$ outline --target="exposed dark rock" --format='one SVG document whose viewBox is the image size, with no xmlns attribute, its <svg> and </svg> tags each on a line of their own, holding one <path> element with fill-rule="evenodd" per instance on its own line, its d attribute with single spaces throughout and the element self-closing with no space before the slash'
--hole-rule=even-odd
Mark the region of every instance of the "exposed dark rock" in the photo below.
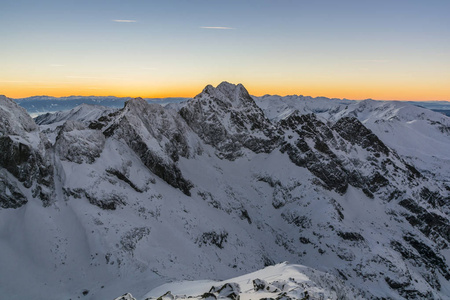
<svg viewBox="0 0 450 300">
<path fill-rule="evenodd" d="M 114 210 L 120 205 L 124 205 L 126 204 L 124 200 L 119 195 L 113 194 L 109 194 L 104 195 L 100 198 L 85 193 L 86 198 L 88 199 L 90 203 L 99 207 L 106 210 Z"/>
<path fill-rule="evenodd" d="M 448 266 L 443 258 L 436 254 L 433 249 L 426 244 L 418 240 L 411 236 L 407 235 L 402 238 L 411 245 L 420 255 L 423 261 L 426 263 L 429 268 L 435 268 L 439 269 L 443 276 L 448 280 L 450 280 L 450 274 Z"/>
<path fill-rule="evenodd" d="M 123 236 L 121 237 L 120 244 L 121 244 L 123 249 L 131 252 L 135 249 L 137 244 L 141 239 L 150 234 L 150 229 L 146 227 L 140 227 L 138 228 L 134 228 L 129 231 Z"/>
<path fill-rule="evenodd" d="M 311 299 L 309 295 L 308 291 L 304 291 L 303 296 L 300 300 L 307 300 Z"/>
<path fill-rule="evenodd" d="M 270 258 L 265 255 L 262 256 L 262 262 L 263 260 L 264 267 L 271 266 L 276 264 L 274 260 Z"/>
<path fill-rule="evenodd" d="M 284 184 L 278 180 L 274 180 L 274 179 L 268 176 L 261 176 L 256 179 L 262 182 L 266 182 L 269 186 L 273 188 L 272 199 L 272 205 L 276 210 L 284 206 L 288 203 L 294 200 L 292 196 L 291 191 L 300 185 L 300 182 L 296 182 L 293 184 L 287 184 L 289 185 Z"/>
<path fill-rule="evenodd" d="M 385 277 L 385 280 L 392 289 L 399 289 L 404 288 L 410 285 L 410 283 L 408 282 L 399 282 L 392 279 L 388 277 Z"/>
<path fill-rule="evenodd" d="M 309 170 L 323 182 L 325 188 L 336 190 L 339 194 L 344 194 L 348 187 L 348 179 L 346 174 L 342 167 L 341 163 L 337 160 L 332 160 L 319 156 L 310 149 L 303 153 L 299 149 L 298 144 L 296 148 L 290 144 L 284 144 L 280 150 L 288 154 L 292 162 L 301 167 L 305 167 Z M 307 147 L 306 142 L 304 147 Z"/>
<path fill-rule="evenodd" d="M 145 101 L 141 99 L 135 99 L 127 101 L 120 117 L 106 128 L 103 133 L 107 137 L 113 136 L 118 139 L 125 141 L 130 148 L 137 154 L 147 168 L 155 174 L 174 187 L 178 188 L 185 194 L 190 196 L 190 191 L 192 184 L 183 177 L 176 163 L 180 156 L 188 158 L 197 153 L 200 149 L 192 149 L 186 137 L 187 126 L 182 118 L 172 111 L 166 110 L 159 105 L 155 104 L 149 104 Z M 154 139 L 161 151 L 149 146 L 146 142 L 147 139 Z"/>
<path fill-rule="evenodd" d="M 423 187 L 420 193 L 420 197 L 425 201 L 429 203 L 433 208 L 440 207 L 444 206 L 449 204 L 444 201 L 444 198 L 440 193 L 439 191 L 430 191 L 427 187 Z"/>
<path fill-rule="evenodd" d="M 300 215 L 296 212 L 286 212 L 281 214 L 282 217 L 287 223 L 295 225 L 297 227 L 304 229 L 311 227 L 311 219 L 305 216 Z"/>
<path fill-rule="evenodd" d="M 115 111 L 117 112 L 113 112 L 105 116 L 102 116 L 96 120 L 91 122 L 88 124 L 88 128 L 96 130 L 100 130 L 104 128 L 112 119 L 120 113 L 120 111 Z"/>
<path fill-rule="evenodd" d="M 280 184 L 276 184 L 273 192 L 272 205 L 275 209 L 278 209 L 284 206 L 288 202 L 292 199 L 292 197 L 288 189 L 283 186 L 279 183 Z"/>
<path fill-rule="evenodd" d="M 30 188 L 32 183 L 32 178 L 31 174 L 34 174 L 37 170 L 37 155 L 30 146 L 15 140 L 8 136 L 2 136 L 0 139 L 0 166 L 4 168 L 8 171 L 21 182 L 23 183 L 25 187 Z"/>
<path fill-rule="evenodd" d="M 279 124 L 282 129 L 295 131 L 298 135 L 299 139 L 293 142 L 284 142 L 280 150 L 288 154 L 292 162 L 301 167 L 304 167 L 311 171 L 314 175 L 321 179 L 326 189 L 333 189 L 342 194 L 346 192 L 349 182 L 349 177 L 341 162 L 329 147 L 326 141 L 332 142 L 334 138 L 333 134 L 329 127 L 319 120 L 314 114 L 300 115 L 297 113 L 293 113 L 288 118 L 281 120 Z M 316 151 L 309 146 L 305 139 L 307 138 L 314 141 Z"/>
<path fill-rule="evenodd" d="M 409 172 L 409 176 L 407 176 L 411 179 L 420 178 L 422 177 L 422 174 L 413 166 L 406 163 L 405 164 L 405 165 Z"/>
<path fill-rule="evenodd" d="M 364 237 L 360 234 L 356 232 L 346 232 L 338 231 L 337 234 L 339 236 L 343 239 L 345 240 L 352 241 L 365 241 Z"/>
<path fill-rule="evenodd" d="M 450 242 L 450 223 L 448 219 L 433 212 L 430 212 L 413 200 L 408 198 L 400 201 L 399 204 L 405 208 L 413 214 L 411 215 L 406 215 L 405 217 L 411 225 L 417 228 L 424 234 L 428 237 L 432 239 L 436 236 L 440 236 L 448 242 Z"/>
<path fill-rule="evenodd" d="M 423 213 L 427 211 L 413 200 L 411 199 L 404 199 L 400 201 L 399 204 L 407 209 L 411 212 L 417 214 Z"/>
<path fill-rule="evenodd" d="M 167 292 L 163 295 L 157 298 L 157 300 L 174 300 L 175 298 L 175 296 L 169 291 Z"/>
<path fill-rule="evenodd" d="M 209 232 L 205 232 L 197 239 L 197 243 L 201 246 L 202 244 L 207 245 L 214 245 L 219 248 L 223 249 L 225 243 L 227 242 L 228 234 L 226 231 L 218 232 L 213 231 Z"/>
<path fill-rule="evenodd" d="M 238 300 L 239 299 L 239 295 L 241 291 L 239 284 L 235 283 L 227 283 L 220 287 L 212 287 L 209 292 L 212 293 L 216 293 L 221 297 L 229 298 L 234 300 Z"/>
<path fill-rule="evenodd" d="M 90 193 L 85 190 L 81 188 L 74 189 L 63 189 L 64 194 L 67 196 L 71 196 L 77 199 L 81 199 L 83 198 L 87 199 L 90 203 L 99 207 L 105 210 L 115 210 L 119 206 L 127 205 L 126 204 L 125 200 L 119 195 L 113 193 L 109 194 L 108 193 L 104 194 L 100 197 Z"/>
<path fill-rule="evenodd" d="M 401 243 L 397 241 L 391 241 L 390 245 L 392 249 L 393 249 L 401 254 L 404 259 L 408 259 L 415 260 L 419 257 L 411 251 L 411 250 L 407 248 Z"/>
<path fill-rule="evenodd" d="M 270 284 L 268 283 L 264 280 L 259 279 L 255 279 L 252 283 L 253 283 L 253 287 L 254 291 L 260 291 L 272 293 L 277 293 L 281 291 L 284 287 L 284 285 L 283 284 L 279 284 L 279 282 L 274 282 Z"/>
<path fill-rule="evenodd" d="M 166 161 L 155 153 L 138 137 L 133 141 L 131 143 L 131 147 L 141 159 L 145 166 L 147 166 L 154 174 L 158 176 L 169 184 L 175 187 L 180 189 L 186 195 L 190 196 L 190 189 L 192 188 L 192 184 L 188 180 L 184 179 L 179 169 L 175 163 L 171 163 Z"/>
<path fill-rule="evenodd" d="M 345 217 L 343 213 L 344 209 L 343 208 L 335 199 L 331 199 L 329 202 L 334 208 L 338 216 L 339 221 L 341 221 L 345 219 Z"/>
<path fill-rule="evenodd" d="M 319 142 L 330 140 L 334 138 L 333 134 L 330 128 L 326 124 L 319 120 L 315 114 L 311 114 L 301 115 L 298 111 L 294 112 L 288 117 L 280 121 L 279 124 L 283 129 L 292 129 L 299 133 L 301 137 L 313 139 L 320 138 Z"/>
<path fill-rule="evenodd" d="M 113 169 L 109 168 L 111 169 L 107 169 L 106 172 L 115 176 L 120 180 L 124 181 L 126 183 L 137 192 L 142 193 L 143 191 L 139 188 L 132 182 L 121 172 L 119 170 Z"/>
<path fill-rule="evenodd" d="M 406 299 L 433 299 L 431 292 L 429 292 L 425 294 L 421 292 L 410 287 L 412 282 L 408 281 L 404 281 L 404 282 L 394 280 L 394 279 L 385 276 L 385 280 L 387 284 L 388 284 L 390 288 L 396 290 L 398 293 L 400 295 Z"/>
<path fill-rule="evenodd" d="M 278 300 L 293 300 L 290 296 L 286 295 L 288 294 L 284 292 L 280 294 L 279 294 L 277 298 L 275 299 Z M 306 299 L 308 299 L 307 297 Z"/>
<path fill-rule="evenodd" d="M 191 128 L 206 143 L 213 146 L 217 149 L 217 155 L 226 159 L 233 160 L 242 155 L 242 148 L 247 148 L 257 153 L 264 152 L 269 152 L 273 150 L 277 144 L 278 136 L 276 135 L 275 128 L 256 104 L 245 88 L 241 85 L 234 85 L 224 82 L 215 88 L 209 85 L 198 95 L 180 110 L 180 114 Z"/>
<path fill-rule="evenodd" d="M 7 209 L 8 208 L 18 208 L 26 204 L 28 201 L 27 199 L 16 186 L 8 181 L 0 174 L 0 207 Z"/>
<path fill-rule="evenodd" d="M 337 271 L 340 277 L 344 280 L 348 280 L 349 278 L 343 273 L 344 272 L 338 269 L 337 270 Z"/>
<path fill-rule="evenodd" d="M 388 198 L 388 201 L 393 201 L 391 200 L 399 199 L 403 196 L 404 192 L 405 191 L 401 191 L 397 189 L 396 189 L 394 190 L 390 193 L 390 194 Z"/>
<path fill-rule="evenodd" d="M 208 293 L 205 293 L 201 295 L 201 299 L 209 300 L 213 300 L 217 299 L 216 295 L 212 293 L 206 292 Z"/>
<path fill-rule="evenodd" d="M 355 118 L 346 117 L 341 119 L 330 127 L 314 114 L 300 115 L 297 110 L 278 123 L 281 132 L 292 132 L 296 134 L 297 138 L 291 133 L 281 144 L 280 151 L 287 154 L 293 163 L 308 170 L 319 179 L 318 183 L 325 188 L 342 194 L 346 193 L 349 185 L 361 189 L 368 197 L 373 199 L 375 194 L 380 193 L 385 190 L 392 190 L 390 196 L 394 197 L 390 178 L 404 174 L 407 178 L 414 176 L 410 183 L 414 186 L 415 178 L 419 176 L 413 167 L 401 162 L 397 155 L 393 152 L 374 134 Z M 363 160 L 357 157 L 353 157 L 354 153 L 361 152 L 360 147 L 366 151 L 367 158 Z M 370 174 L 361 175 L 360 166 L 371 170 Z M 397 157 L 394 164 L 391 156 Z M 343 156 L 342 153 L 349 153 Z M 385 199 L 390 198 L 383 196 Z"/>
<path fill-rule="evenodd" d="M 240 215 L 241 219 L 245 220 L 243 219 L 248 220 L 246 221 L 250 224 L 252 224 L 252 221 L 249 215 L 247 210 L 245 209 L 241 209 L 241 217 Z"/>
<path fill-rule="evenodd" d="M 387 155 L 390 153 L 389 148 L 369 129 L 364 126 L 357 118 L 351 117 L 343 117 L 334 124 L 332 128 L 338 132 L 344 139 L 352 143 L 352 144 L 356 144 L 370 151 L 380 153 Z"/>
<path fill-rule="evenodd" d="M 15 177 L 27 188 L 31 188 L 34 182 L 35 182 L 42 186 L 36 186 L 33 192 L 33 197 L 39 197 L 43 202 L 44 206 L 47 206 L 50 202 L 51 195 L 53 192 L 53 167 L 47 163 L 38 150 L 35 149 L 28 145 L 14 139 L 8 136 L 2 136 L 0 139 L 0 167 L 4 168 Z M 24 201 L 19 201 L 19 203 Z"/>
<path fill-rule="evenodd" d="M 135 300 L 137 299 L 133 297 L 130 293 L 127 293 L 123 295 L 122 296 L 115 299 L 113 300 Z M 147 298 L 146 300 L 149 299 L 151 298 Z M 103 286 L 102 287 L 103 289 Z"/>
<path fill-rule="evenodd" d="M 336 250 L 336 254 L 341 260 L 348 261 L 354 261 L 355 259 L 355 255 L 350 249 L 341 247 L 338 247 Z"/>
<path fill-rule="evenodd" d="M 302 244 L 310 244 L 311 242 L 308 238 L 304 237 L 300 237 L 299 240 Z"/>
<path fill-rule="evenodd" d="M 371 192 L 375 192 L 379 190 L 379 189 L 388 185 L 389 185 L 389 180 L 383 176 L 378 172 L 374 173 L 369 179 L 369 184 L 370 182 L 369 188 Z"/>
<path fill-rule="evenodd" d="M 252 281 L 254 290 L 255 291 L 265 290 L 266 286 L 267 286 L 267 282 L 263 280 L 260 279 L 256 279 Z"/>
</svg>

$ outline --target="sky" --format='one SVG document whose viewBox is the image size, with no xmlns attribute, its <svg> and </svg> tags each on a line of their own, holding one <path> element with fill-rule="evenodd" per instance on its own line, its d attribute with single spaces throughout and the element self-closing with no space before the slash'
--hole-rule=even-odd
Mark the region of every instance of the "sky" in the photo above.
<svg viewBox="0 0 450 300">
<path fill-rule="evenodd" d="M 295 94 L 354 99 L 405 100 L 450 100 L 450 0 L 381 0 L 375 1 L 357 0 L 242 0 L 238 1 L 196 0 L 110 0 L 106 1 L 26 0 L 0 0 L 0 93 L 12 98 L 18 98 L 36 95 L 66 96 L 73 95 L 106 95 L 139 97 L 194 97 L 208 84 L 216 85 L 223 81 L 243 84 L 252 95 L 276 94 L 281 95 Z"/>
</svg>

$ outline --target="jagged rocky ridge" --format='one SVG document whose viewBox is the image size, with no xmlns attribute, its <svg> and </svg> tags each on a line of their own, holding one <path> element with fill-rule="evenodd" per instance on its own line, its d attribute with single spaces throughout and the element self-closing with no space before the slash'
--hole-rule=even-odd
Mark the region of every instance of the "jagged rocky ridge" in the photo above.
<svg viewBox="0 0 450 300">
<path fill-rule="evenodd" d="M 160 299 L 246 299 L 341 299 L 354 296 L 352 291 L 344 285 L 342 281 L 332 275 L 324 273 L 299 265 L 291 265 L 286 263 L 282 263 L 274 266 L 270 266 L 258 271 L 248 274 L 219 282 L 209 281 L 210 282 L 195 281 L 171 283 L 158 287 L 149 292 L 145 297 L 145 300 Z M 130 300 L 134 299 L 131 294 L 126 294 L 120 297 L 115 300 Z"/>
<path fill-rule="evenodd" d="M 356 113 L 343 113 L 343 108 L 336 109 L 326 118 L 319 112 L 292 110 L 277 119 L 258 105 L 242 85 L 223 83 L 216 88 L 209 86 L 200 94 L 183 105 L 179 112 L 137 99 L 129 100 L 123 109 L 87 116 L 55 118 L 59 123 L 43 125 L 41 133 L 31 118 L 11 100 L 1 97 L 0 114 L 2 123 L 1 198 L 0 236 L 7 247 L 1 249 L 1 257 L 13 257 L 3 264 L 9 266 L 16 260 L 33 261 L 38 253 L 49 253 L 42 260 L 42 267 L 25 266 L 12 272 L 18 277 L 27 272 L 44 281 L 34 279 L 37 286 L 45 286 L 42 281 L 54 282 L 55 298 L 88 290 L 85 296 L 100 299 L 128 291 L 142 295 L 156 285 L 172 280 L 231 277 L 285 260 L 328 272 L 339 278 L 354 292 L 354 297 L 371 298 L 447 298 L 449 287 L 448 253 L 449 233 L 448 202 L 449 189 L 446 183 L 418 170 L 364 125 Z M 40 228 L 40 238 L 29 253 L 9 253 L 30 243 L 32 228 Z M 26 295 L 9 280 L 4 291 L 22 298 Z M 55 268 L 55 278 L 43 271 L 45 266 Z M 87 272 L 91 275 L 73 280 L 73 274 Z M 120 278 L 129 273 L 136 274 L 128 282 Z M 440 120 L 441 127 L 446 128 L 445 121 Z M 23 240 L 14 234 L 25 235 Z"/>
<path fill-rule="evenodd" d="M 74 120 L 83 123 L 87 124 L 93 121 L 106 117 L 108 115 L 118 110 L 114 108 L 108 108 L 104 106 L 96 105 L 82 104 L 71 110 L 67 111 L 62 111 L 54 113 L 48 113 L 42 114 L 38 116 L 34 119 L 36 124 L 40 125 L 53 124 L 60 122 L 64 122 L 70 120 Z"/>
<path fill-rule="evenodd" d="M 21 190 L 19 186 L 29 189 L 30 194 L 34 197 L 40 198 L 45 206 L 48 205 L 51 199 L 54 187 L 54 183 L 52 179 L 53 169 L 50 163 L 48 155 L 48 149 L 50 146 L 39 132 L 38 128 L 27 112 L 13 101 L 4 96 L 0 96 L 1 107 L 0 114 L 0 180 L 0 206 L 3 208 L 17 208 L 27 203 L 28 199 L 28 195 Z"/>
<path fill-rule="evenodd" d="M 212 145 L 216 150 L 216 154 L 220 157 L 230 159 L 234 159 L 242 155 L 243 149 L 248 149 L 256 153 L 265 152 L 270 152 L 275 148 L 278 136 L 275 133 L 275 127 L 264 115 L 262 111 L 256 104 L 245 88 L 240 84 L 236 86 L 223 82 L 215 88 L 209 85 L 203 90 L 204 91 L 186 104 L 179 112 L 193 131 L 207 144 Z"/>
</svg>

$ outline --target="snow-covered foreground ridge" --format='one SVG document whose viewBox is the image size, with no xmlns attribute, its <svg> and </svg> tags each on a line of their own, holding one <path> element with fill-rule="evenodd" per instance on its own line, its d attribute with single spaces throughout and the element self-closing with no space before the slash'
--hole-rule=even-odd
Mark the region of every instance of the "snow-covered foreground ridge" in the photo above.
<svg viewBox="0 0 450 300">
<path fill-rule="evenodd" d="M 169 283 L 155 288 L 144 296 L 146 300 L 162 298 L 166 297 L 176 299 L 207 299 L 228 298 L 237 299 L 238 297 L 242 300 L 251 299 L 271 298 L 290 299 L 341 299 L 354 296 L 352 291 L 345 286 L 340 279 L 328 274 L 300 265 L 287 264 L 287 262 L 267 267 L 261 270 L 223 281 L 188 281 Z"/>
<path fill-rule="evenodd" d="M 448 117 L 406 104 L 394 102 L 361 101 L 348 103 L 326 99 L 268 96 L 257 98 L 250 96 L 243 86 L 224 82 L 217 87 L 207 86 L 198 96 L 172 109 L 138 99 L 129 100 L 120 110 L 84 106 L 67 113 L 44 117 L 38 126 L 22 108 L 6 97 L 0 98 L 0 292 L 11 299 L 39 298 L 54 299 L 112 299 L 128 291 L 142 300 L 150 290 L 167 283 L 188 280 L 220 280 L 237 277 L 283 261 L 308 266 L 304 268 L 288 265 L 276 266 L 285 270 L 299 270 L 315 289 L 331 297 L 339 296 L 338 291 L 347 290 L 345 298 L 446 299 L 450 296 L 449 245 L 450 239 L 449 200 L 450 122 Z M 317 273 L 334 279 L 327 285 Z M 285 278 L 265 279 L 268 284 Z M 241 291 L 250 291 L 242 282 Z M 301 300 L 301 294 L 290 295 Z"/>
</svg>

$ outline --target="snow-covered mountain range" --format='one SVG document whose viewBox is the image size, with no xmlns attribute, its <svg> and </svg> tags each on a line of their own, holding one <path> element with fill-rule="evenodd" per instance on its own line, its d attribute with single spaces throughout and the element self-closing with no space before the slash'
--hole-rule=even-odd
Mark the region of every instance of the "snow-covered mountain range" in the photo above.
<svg viewBox="0 0 450 300">
<path fill-rule="evenodd" d="M 76 96 L 62 97 L 40 96 L 35 96 L 31 97 L 14 99 L 14 101 L 27 110 L 30 115 L 35 116 L 47 113 L 54 113 L 60 111 L 65 111 L 70 110 L 82 104 L 97 105 L 105 106 L 118 109 L 123 107 L 124 103 L 133 98 L 127 97 L 101 96 Z M 151 98 L 145 99 L 150 103 L 155 103 L 163 105 L 178 103 L 187 100 L 187 98 L 177 97 L 170 98 Z"/>
<path fill-rule="evenodd" d="M 284 97 L 274 96 L 252 97 L 243 86 L 224 82 L 216 87 L 208 86 L 198 95 L 180 105 L 160 106 L 138 98 L 127 101 L 122 109 L 83 105 L 68 112 L 42 116 L 34 121 L 22 107 L 2 95 L 0 100 L 0 293 L 9 299 L 39 298 L 54 299 L 112 299 L 129 291 L 140 300 L 165 295 L 162 299 L 178 297 L 226 297 L 235 292 L 243 298 L 309 298 L 447 299 L 450 295 L 449 245 L 450 239 L 450 119 L 442 114 L 400 102 L 332 100 L 294 96 Z M 216 281 L 235 278 L 222 283 L 205 281 L 165 285 L 170 282 L 207 279 Z M 238 277 L 286 261 L 290 263 L 270 267 L 256 273 Z M 182 287 L 191 284 L 188 292 Z"/>
</svg>

